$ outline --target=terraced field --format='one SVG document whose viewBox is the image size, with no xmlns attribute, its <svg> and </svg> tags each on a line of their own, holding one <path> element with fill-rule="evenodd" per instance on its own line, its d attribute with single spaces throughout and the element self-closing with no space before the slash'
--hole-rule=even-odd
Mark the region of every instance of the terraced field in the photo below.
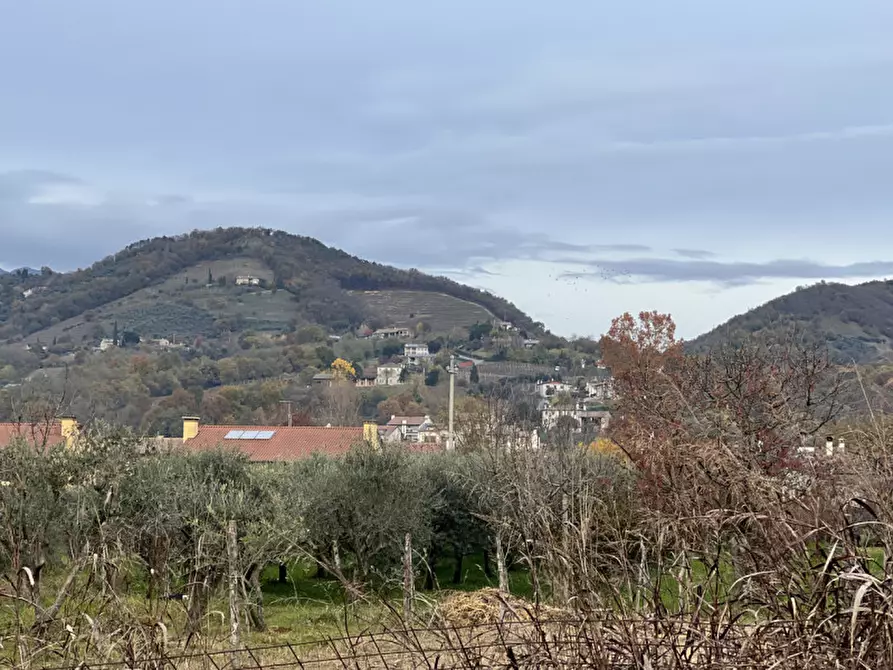
<svg viewBox="0 0 893 670">
<path fill-rule="evenodd" d="M 429 324 L 434 332 L 447 332 L 456 327 L 466 327 L 493 319 L 494 315 L 482 306 L 440 293 L 399 290 L 382 290 L 380 291 L 357 291 L 352 293 L 363 301 L 369 310 L 389 325 L 400 326 L 413 326 L 420 321 Z"/>
<path fill-rule="evenodd" d="M 112 324 L 117 320 L 121 329 L 132 329 L 144 337 L 178 337 L 211 336 L 221 327 L 233 327 L 237 330 L 280 331 L 288 327 L 289 321 L 297 312 L 292 296 L 285 291 L 273 292 L 261 289 L 233 286 L 237 275 L 252 275 L 268 281 L 273 279 L 273 272 L 261 262 L 250 258 L 236 258 L 198 264 L 154 286 L 148 287 L 98 308 L 87 318 L 81 316 L 66 320 L 29 336 L 25 341 L 46 343 L 66 335 L 76 344 L 87 338 L 95 339 L 92 334 L 98 324 L 111 334 Z M 226 286 L 219 286 L 216 279 L 226 277 Z M 209 269 L 214 283 L 208 285 Z"/>
<path fill-rule="evenodd" d="M 478 364 L 479 375 L 482 381 L 495 381 L 505 378 L 512 378 L 521 376 L 532 377 L 544 375 L 549 375 L 555 372 L 555 368 L 552 366 L 510 361 L 498 362 L 490 362 L 489 361 Z"/>
</svg>

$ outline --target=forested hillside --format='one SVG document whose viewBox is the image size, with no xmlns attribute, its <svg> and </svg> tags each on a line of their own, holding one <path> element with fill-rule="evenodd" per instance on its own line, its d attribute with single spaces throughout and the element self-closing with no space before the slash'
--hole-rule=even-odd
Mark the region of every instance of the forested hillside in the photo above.
<svg viewBox="0 0 893 670">
<path fill-rule="evenodd" d="M 36 277 L 4 276 L 0 282 L 0 340 L 24 337 L 159 284 L 202 263 L 240 258 L 252 259 L 270 270 L 269 288 L 287 292 L 292 298 L 295 321 L 318 324 L 335 331 L 346 330 L 373 316 L 363 302 L 349 292 L 385 289 L 401 289 L 438 292 L 477 304 L 534 332 L 542 327 L 510 303 L 489 293 L 468 287 L 445 278 L 429 276 L 415 270 L 403 270 L 363 260 L 309 238 L 266 229 L 229 228 L 140 241 L 84 270 L 68 273 L 45 272 Z M 211 277 L 212 281 L 232 282 L 234 277 Z M 37 290 L 25 300 L 21 294 L 30 288 Z"/>
<path fill-rule="evenodd" d="M 736 317 L 691 342 L 691 350 L 701 350 L 728 341 L 739 342 L 749 336 L 771 337 L 781 335 L 785 330 L 796 329 L 805 339 L 827 343 L 835 359 L 839 362 L 875 363 L 890 359 L 893 354 L 893 281 L 874 281 L 854 286 L 824 282 L 797 290 Z"/>
</svg>

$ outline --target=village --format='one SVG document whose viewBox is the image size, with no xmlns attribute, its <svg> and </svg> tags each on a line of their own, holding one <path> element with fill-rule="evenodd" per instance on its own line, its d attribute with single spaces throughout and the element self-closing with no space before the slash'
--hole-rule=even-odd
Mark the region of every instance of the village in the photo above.
<svg viewBox="0 0 893 670">
<path fill-rule="evenodd" d="M 440 413 L 394 414 L 356 425 L 292 425 L 292 416 L 301 409 L 285 398 L 289 410 L 282 424 L 234 425 L 203 423 L 200 416 L 185 415 L 181 429 L 168 434 L 146 436 L 154 444 L 167 447 L 184 445 L 191 449 L 232 448 L 247 454 L 250 460 L 262 462 L 296 460 L 315 454 L 334 456 L 345 453 L 358 443 L 402 445 L 411 451 L 452 450 L 463 441 L 462 427 L 454 427 L 453 404 L 457 389 L 461 396 L 479 388 L 482 377 L 498 384 L 500 394 L 529 409 L 524 427 L 518 425 L 510 441 L 532 448 L 542 448 L 558 428 L 578 441 L 592 441 L 607 431 L 615 390 L 609 369 L 598 359 L 581 359 L 576 370 L 508 362 L 491 362 L 457 345 L 453 354 L 422 340 L 415 328 L 391 326 L 376 329 L 360 328 L 355 335 L 388 353 L 375 363 L 354 364 L 338 358 L 325 370 L 314 373 L 307 388 L 323 395 L 342 387 L 353 387 L 359 392 L 376 389 L 394 393 L 424 381 L 431 386 L 442 382 L 449 385 L 449 410 Z M 21 435 L 38 430 L 41 441 L 70 442 L 81 425 L 73 418 L 54 417 L 41 426 L 8 424 L 0 433 L 0 447 Z M 524 350 L 540 345 L 538 340 L 526 337 L 510 322 L 495 319 L 479 328 L 488 338 Z M 190 349 L 188 344 L 172 335 L 164 338 L 148 338 L 128 343 L 144 351 L 173 351 Z M 104 355 L 127 345 L 116 324 L 114 338 L 104 338 L 92 348 L 95 355 Z M 329 340 L 337 344 L 343 337 L 330 334 Z M 251 277 L 240 277 L 241 283 L 251 286 Z"/>
</svg>

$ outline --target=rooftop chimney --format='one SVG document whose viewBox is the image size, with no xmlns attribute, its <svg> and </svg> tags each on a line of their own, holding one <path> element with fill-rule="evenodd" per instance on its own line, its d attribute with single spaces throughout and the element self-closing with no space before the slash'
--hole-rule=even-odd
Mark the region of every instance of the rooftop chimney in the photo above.
<svg viewBox="0 0 893 670">
<path fill-rule="evenodd" d="M 183 441 L 185 442 L 194 438 L 198 435 L 200 424 L 200 418 L 196 416 L 185 416 L 182 418 L 183 422 Z"/>
<path fill-rule="evenodd" d="M 373 422 L 365 422 L 363 425 L 363 435 L 364 439 L 372 448 L 377 450 L 380 446 L 379 441 L 378 425 Z"/>
<path fill-rule="evenodd" d="M 59 417 L 60 429 L 61 434 L 68 448 L 72 447 L 79 434 L 79 426 L 77 421 L 74 417 L 66 415 Z"/>
</svg>

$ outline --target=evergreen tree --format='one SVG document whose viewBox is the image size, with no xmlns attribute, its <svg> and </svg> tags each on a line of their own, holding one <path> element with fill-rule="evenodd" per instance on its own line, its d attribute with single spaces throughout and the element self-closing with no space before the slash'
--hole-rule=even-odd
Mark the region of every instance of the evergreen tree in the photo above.
<svg viewBox="0 0 893 670">
<path fill-rule="evenodd" d="M 113 329 L 113 333 L 112 338 L 114 346 L 118 346 L 119 342 L 119 335 L 118 322 L 114 320 Z"/>
<path fill-rule="evenodd" d="M 211 269 L 209 267 L 208 272 L 208 279 L 207 283 L 210 285 L 211 284 L 213 284 L 213 277 Z"/>
<path fill-rule="evenodd" d="M 476 365 L 473 365 L 470 374 L 470 382 L 475 384 L 479 383 L 479 373 Z"/>
</svg>

